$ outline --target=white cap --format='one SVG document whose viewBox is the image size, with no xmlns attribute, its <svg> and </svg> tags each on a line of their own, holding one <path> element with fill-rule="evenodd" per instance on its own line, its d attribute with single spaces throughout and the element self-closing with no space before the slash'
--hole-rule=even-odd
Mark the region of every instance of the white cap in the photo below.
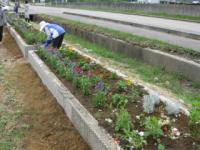
<svg viewBox="0 0 200 150">
<path fill-rule="evenodd" d="M 48 26 L 48 23 L 44 21 L 41 21 L 40 24 L 40 31 L 42 31 L 47 24 Z"/>
<path fill-rule="evenodd" d="M 7 11 L 11 8 L 8 6 L 4 6 L 6 7 L 2 7 L 3 12 L 4 11 Z"/>
</svg>

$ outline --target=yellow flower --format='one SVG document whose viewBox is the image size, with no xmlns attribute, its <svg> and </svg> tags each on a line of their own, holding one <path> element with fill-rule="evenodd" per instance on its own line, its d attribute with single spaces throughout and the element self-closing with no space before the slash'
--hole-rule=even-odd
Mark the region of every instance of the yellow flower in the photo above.
<svg viewBox="0 0 200 150">
<path fill-rule="evenodd" d="M 131 80 L 127 80 L 126 82 L 129 87 L 132 83 L 132 81 Z"/>
</svg>

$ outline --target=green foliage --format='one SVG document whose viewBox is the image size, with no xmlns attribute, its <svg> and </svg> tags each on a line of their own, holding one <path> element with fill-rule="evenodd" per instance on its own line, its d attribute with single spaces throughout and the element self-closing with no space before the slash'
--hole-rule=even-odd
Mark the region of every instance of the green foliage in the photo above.
<svg viewBox="0 0 200 150">
<path fill-rule="evenodd" d="M 200 129 L 199 131 L 200 127 L 200 107 L 198 106 L 194 107 L 190 110 L 190 118 L 189 122 L 190 130 L 193 136 L 199 137 L 200 139 Z"/>
<path fill-rule="evenodd" d="M 81 77 L 77 75 L 74 75 L 73 78 L 73 84 L 76 88 L 80 88 L 81 81 Z"/>
<path fill-rule="evenodd" d="M 121 80 L 117 83 L 117 90 L 120 92 L 124 92 L 128 90 L 128 86 L 126 82 Z"/>
<path fill-rule="evenodd" d="M 163 136 L 163 132 L 161 128 L 161 124 L 159 123 L 159 119 L 153 116 L 154 117 L 150 117 L 146 118 L 145 123 L 144 121 L 145 129 L 145 135 L 147 136 L 151 136 L 155 139 L 159 138 L 159 137 Z"/>
<path fill-rule="evenodd" d="M 130 131 L 130 130 L 133 126 L 132 122 L 130 121 L 132 120 L 130 115 L 126 109 L 122 109 L 118 112 L 120 113 L 117 113 L 116 119 L 115 130 L 118 132 L 122 131 L 120 132 L 127 130 L 125 131 Z"/>
<path fill-rule="evenodd" d="M 94 106 L 99 109 L 103 107 L 104 107 L 105 104 L 107 100 L 107 93 L 103 91 L 99 91 L 94 95 L 93 102 Z"/>
<path fill-rule="evenodd" d="M 120 107 L 125 107 L 128 102 L 127 98 L 124 96 L 120 94 L 114 94 L 112 97 L 112 104 L 117 107 L 119 108 Z"/>
<path fill-rule="evenodd" d="M 44 33 L 40 32 L 35 29 L 34 29 L 32 25 L 24 21 L 24 19 L 18 19 L 13 15 L 9 15 L 8 17 L 8 21 L 13 27 L 14 25 L 15 30 L 19 33 L 26 42 L 28 44 L 37 44 L 45 42 L 46 38 L 46 35 Z"/>
<path fill-rule="evenodd" d="M 139 98 L 140 98 L 140 89 L 136 88 L 135 88 L 133 89 L 132 89 L 130 97 L 131 101 L 134 102 Z"/>
<path fill-rule="evenodd" d="M 157 149 L 160 150 L 165 150 L 165 146 L 160 143 L 159 142 L 158 147 Z"/>
<path fill-rule="evenodd" d="M 78 57 L 78 53 L 76 51 L 67 49 L 66 48 L 62 48 L 58 51 L 63 55 L 61 56 L 66 57 L 70 59 L 70 60 L 75 59 Z"/>
<path fill-rule="evenodd" d="M 125 146 L 128 148 L 131 148 L 132 146 L 136 149 L 140 149 L 145 145 L 147 144 L 146 139 L 145 141 L 144 137 L 140 136 L 135 130 L 130 131 L 132 130 L 124 130 L 124 134 L 120 136 L 123 137 L 121 138 L 127 141 L 125 142 L 129 143 Z"/>
<path fill-rule="evenodd" d="M 90 79 L 92 86 L 95 86 L 98 82 L 102 80 L 101 78 L 97 76 L 94 76 L 90 78 Z"/>
<path fill-rule="evenodd" d="M 73 79 L 73 73 L 71 69 L 72 68 L 66 68 L 65 71 L 65 79 L 69 81 L 72 81 Z"/>
<path fill-rule="evenodd" d="M 85 76 L 81 77 L 80 82 L 80 86 L 82 93 L 86 96 L 88 96 L 90 93 L 91 87 L 91 83 L 89 78 L 87 77 L 83 77 Z"/>
<path fill-rule="evenodd" d="M 113 80 L 117 79 L 118 77 L 118 75 L 114 72 L 113 71 L 110 78 Z"/>
</svg>

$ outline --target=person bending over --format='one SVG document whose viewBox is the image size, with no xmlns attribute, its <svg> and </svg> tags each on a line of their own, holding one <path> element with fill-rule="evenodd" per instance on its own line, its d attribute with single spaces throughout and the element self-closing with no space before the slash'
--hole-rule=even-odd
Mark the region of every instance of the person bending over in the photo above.
<svg viewBox="0 0 200 150">
<path fill-rule="evenodd" d="M 62 44 L 65 33 L 65 32 L 64 28 L 56 24 L 52 24 L 44 21 L 41 21 L 40 24 L 40 31 L 45 33 L 47 35 L 47 39 L 44 46 L 46 48 L 48 48 L 49 45 L 52 44 L 53 50 L 54 51 L 60 48 Z"/>
</svg>

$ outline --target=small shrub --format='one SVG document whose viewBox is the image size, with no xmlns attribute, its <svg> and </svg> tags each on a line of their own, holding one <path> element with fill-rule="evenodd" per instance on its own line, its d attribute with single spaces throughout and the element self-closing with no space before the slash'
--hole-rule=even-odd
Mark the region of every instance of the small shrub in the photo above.
<svg viewBox="0 0 200 150">
<path fill-rule="evenodd" d="M 103 91 L 99 91 L 94 95 L 93 102 L 94 106 L 99 109 L 103 107 L 104 107 L 105 104 L 107 100 L 106 94 L 107 93 Z"/>
<path fill-rule="evenodd" d="M 124 81 L 119 81 L 117 84 L 117 90 L 120 92 L 126 92 L 128 90 L 128 86 L 126 82 Z"/>
<path fill-rule="evenodd" d="M 101 82 L 101 78 L 97 76 L 94 76 L 90 78 L 90 79 L 92 86 L 96 86 L 96 85 L 100 80 Z"/>
<path fill-rule="evenodd" d="M 73 78 L 73 84 L 76 88 L 80 88 L 81 81 L 81 77 L 78 75 L 74 75 Z"/>
<path fill-rule="evenodd" d="M 80 82 L 80 86 L 81 90 L 85 96 L 88 96 L 90 93 L 91 86 L 90 79 L 87 77 L 81 77 Z"/>
<path fill-rule="evenodd" d="M 88 71 L 90 69 L 90 65 L 88 64 L 89 63 L 85 64 L 81 67 L 83 70 L 84 71 Z"/>
<path fill-rule="evenodd" d="M 157 149 L 160 150 L 165 150 L 165 146 L 160 143 L 159 142 L 158 147 Z"/>
<path fill-rule="evenodd" d="M 66 68 L 65 71 L 65 79 L 69 81 L 73 80 L 73 73 L 71 69 L 72 68 Z"/>
<path fill-rule="evenodd" d="M 61 63 L 58 63 L 58 65 L 56 69 L 61 77 L 65 77 L 66 69 L 63 63 L 59 62 Z"/>
<path fill-rule="evenodd" d="M 196 106 L 197 107 L 193 107 L 190 111 L 190 117 L 189 124 L 190 130 L 193 136 L 200 138 L 200 107 Z"/>
<path fill-rule="evenodd" d="M 123 109 L 122 109 L 118 112 L 120 113 L 117 113 L 115 128 L 116 131 L 118 132 L 122 131 L 127 130 L 129 131 L 133 126 L 132 122 L 131 121 L 131 117 L 127 110 Z"/>
<path fill-rule="evenodd" d="M 136 149 L 140 149 L 146 145 L 147 143 L 143 136 L 141 136 L 134 130 L 130 131 L 132 130 L 124 130 L 124 134 L 122 136 L 123 139 L 127 141 L 128 144 L 126 146 L 127 148 L 131 148 L 134 147 Z"/>
<path fill-rule="evenodd" d="M 125 107 L 128 102 L 127 98 L 125 96 L 118 94 L 114 94 L 112 97 L 112 104 L 117 107 L 119 108 L 120 107 Z"/>
<path fill-rule="evenodd" d="M 145 125 L 145 135 L 147 136 L 151 136 L 155 139 L 159 138 L 159 137 L 163 136 L 163 132 L 161 128 L 161 125 L 159 121 L 156 117 L 152 116 L 154 117 L 150 117 L 146 118 L 144 125 Z"/>
</svg>

